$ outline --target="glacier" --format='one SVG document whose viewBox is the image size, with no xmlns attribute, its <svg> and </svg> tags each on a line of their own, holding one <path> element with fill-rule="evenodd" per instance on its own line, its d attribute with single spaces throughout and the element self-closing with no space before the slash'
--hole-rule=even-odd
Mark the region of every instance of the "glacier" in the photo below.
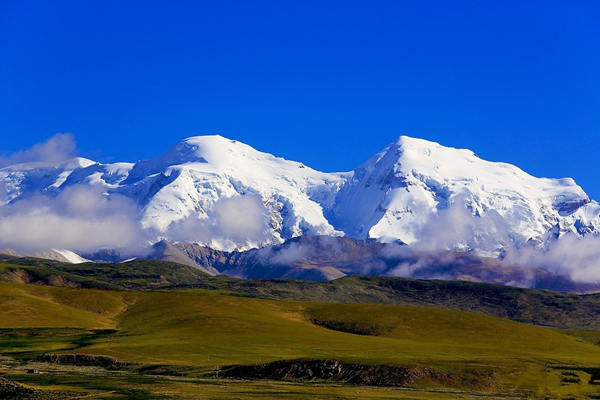
<svg viewBox="0 0 600 400">
<path fill-rule="evenodd" d="M 484 255 L 502 256 L 505 248 L 531 246 L 539 248 L 564 235 L 595 236 L 600 232 L 600 205 L 591 199 L 571 178 L 555 179 L 533 177 L 515 166 L 506 163 L 485 161 L 469 150 L 451 148 L 426 140 L 402 136 L 352 171 L 331 173 L 318 171 L 300 162 L 286 160 L 257 150 L 246 144 L 217 135 L 191 137 L 181 141 L 156 158 L 135 163 L 100 163 L 79 157 L 57 162 L 32 162 L 9 165 L 0 169 L 0 210 L 35 196 L 55 197 L 71 186 L 101 189 L 105 196 L 124 196 L 136 204 L 140 214 L 135 216 L 149 242 L 175 238 L 223 250 L 244 250 L 278 243 L 303 235 L 347 236 L 356 239 L 404 243 L 417 247 L 469 251 Z M 250 197 L 258 201 L 264 214 L 258 219 L 260 235 L 230 235 L 228 230 L 218 230 L 219 207 L 225 200 Z M 195 223 L 199 229 L 182 229 Z M 244 209 L 238 218 L 244 218 Z"/>
</svg>

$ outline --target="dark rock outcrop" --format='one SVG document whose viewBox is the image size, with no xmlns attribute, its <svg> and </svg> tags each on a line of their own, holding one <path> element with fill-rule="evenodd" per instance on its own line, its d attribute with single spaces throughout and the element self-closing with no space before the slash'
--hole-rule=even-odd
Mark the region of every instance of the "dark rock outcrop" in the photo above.
<svg viewBox="0 0 600 400">
<path fill-rule="evenodd" d="M 47 353 L 41 355 L 36 358 L 36 361 L 41 362 L 82 366 L 95 366 L 110 370 L 117 370 L 126 368 L 135 364 L 129 363 L 121 362 L 111 357 L 82 354 L 57 354 Z"/>
<path fill-rule="evenodd" d="M 343 362 L 338 360 L 320 360 L 301 359 L 297 360 L 282 360 L 264 364 L 252 365 L 241 365 L 225 367 L 218 371 L 218 377 L 302 381 L 323 380 L 341 382 L 355 385 L 403 387 L 426 381 L 448 387 L 487 389 L 493 387 L 495 378 L 492 370 L 471 371 L 463 371 L 459 374 L 453 373 L 430 367 L 408 367 L 388 365 L 369 365 Z"/>
</svg>

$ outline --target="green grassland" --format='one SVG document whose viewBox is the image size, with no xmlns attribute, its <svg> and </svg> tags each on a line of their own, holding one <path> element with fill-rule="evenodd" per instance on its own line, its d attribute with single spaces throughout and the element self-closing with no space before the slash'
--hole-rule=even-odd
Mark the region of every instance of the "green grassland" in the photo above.
<svg viewBox="0 0 600 400">
<path fill-rule="evenodd" d="M 268 299 L 347 303 L 368 303 L 423 306 L 481 313 L 537 325 L 576 330 L 600 331 L 600 294 L 578 294 L 526 289 L 490 284 L 457 281 L 423 280 L 383 277 L 349 276 L 329 282 L 311 282 L 278 279 L 270 280 L 246 280 L 220 276 L 210 276 L 195 268 L 170 262 L 151 260 L 137 260 L 125 263 L 81 264 L 68 264 L 44 259 L 7 257 L 0 265 L 0 281 L 80 288 L 128 291 L 170 290 L 198 288 L 236 296 Z"/>
<path fill-rule="evenodd" d="M 503 396 L 538 398 L 598 398 L 600 386 L 590 379 L 600 365 L 600 347 L 595 342 L 598 336 L 594 331 L 564 330 L 535 326 L 477 313 L 417 306 L 296 301 L 243 297 L 216 290 L 194 289 L 172 291 L 114 291 L 0 282 L 0 353 L 7 358 L 0 372 L 15 381 L 41 388 L 71 392 L 85 392 L 87 397 L 156 398 L 343 398 L 499 398 Z M 333 382 L 287 382 L 220 379 L 215 371 L 227 366 L 260 364 L 278 360 L 336 360 L 363 365 L 387 365 L 434 368 L 457 377 L 486 377 L 486 385 L 465 384 L 469 379 L 442 382 L 421 379 L 405 388 L 360 387 Z M 109 356 L 132 365 L 125 371 L 107 371 L 93 367 L 53 366 L 36 362 L 35 357 L 43 353 L 70 353 Z M 42 370 L 58 368 L 58 372 L 43 374 L 24 373 L 33 365 Z"/>
</svg>

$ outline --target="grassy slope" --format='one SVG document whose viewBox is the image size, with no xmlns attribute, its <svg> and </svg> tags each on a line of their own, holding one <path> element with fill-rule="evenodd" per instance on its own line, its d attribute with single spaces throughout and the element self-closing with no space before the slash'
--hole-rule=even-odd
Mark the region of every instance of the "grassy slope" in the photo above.
<svg viewBox="0 0 600 400">
<path fill-rule="evenodd" d="M 163 261 L 133 261 L 125 263 L 93 263 L 71 264 L 42 259 L 28 258 L 15 258 L 0 263 L 0 280 L 17 281 L 26 283 L 30 282 L 56 286 L 62 285 L 88 288 L 121 290 L 125 289 L 142 290 L 148 290 L 178 287 L 185 284 L 190 285 L 200 285 L 208 280 L 218 282 L 220 278 L 211 279 L 209 275 L 189 266 Z"/>
<path fill-rule="evenodd" d="M 169 262 L 140 260 L 126 263 L 104 264 L 66 264 L 42 259 L 10 259 L 11 264 L 0 264 L 0 281 L 31 282 L 57 286 L 67 285 L 89 288 L 127 290 L 146 290 L 188 288 L 202 288 L 242 296 L 273 299 L 352 303 L 371 303 L 426 306 L 477 312 L 533 324 L 571 329 L 600 330 L 600 295 L 579 295 L 458 281 L 434 281 L 381 277 L 347 277 L 330 282 L 307 282 L 287 280 L 242 280 L 221 276 L 211 277 L 194 268 Z"/>
<path fill-rule="evenodd" d="M 0 328 L 62 327 L 83 328 L 107 328 L 114 327 L 115 323 L 112 317 L 118 313 L 121 303 L 109 292 L 93 292 L 74 291 L 68 289 L 29 285 L 19 285 L 0 283 Z"/>
<path fill-rule="evenodd" d="M 339 358 L 345 360 L 360 360 L 372 363 L 398 363 L 413 362 L 425 357 L 428 361 L 464 359 L 480 360 L 515 357 L 549 359 L 559 362 L 600 362 L 600 348 L 555 331 L 482 315 L 454 311 L 404 306 L 288 302 L 241 298 L 198 292 L 179 292 L 175 293 L 144 293 L 120 319 L 118 326 L 125 335 L 108 344 L 89 348 L 136 360 L 212 366 L 221 364 L 252 363 L 283 358 Z M 367 323 L 391 326 L 392 332 L 381 337 L 350 334 L 323 328 L 309 321 L 314 315 L 345 320 L 357 319 Z"/>
<path fill-rule="evenodd" d="M 499 389 L 516 388 L 542 393 L 545 387 L 560 394 L 573 388 L 562 386 L 556 374 L 545 369 L 548 364 L 600 367 L 600 347 L 576 337 L 552 329 L 537 327 L 479 314 L 408 306 L 320 303 L 266 300 L 220 295 L 210 291 L 197 290 L 170 292 L 119 292 L 61 288 L 5 283 L 0 283 L 4 303 L 0 306 L 0 324 L 8 328 L 28 327 L 119 328 L 118 334 L 90 342 L 90 346 L 70 351 L 114 356 L 122 360 L 151 364 L 177 365 L 211 369 L 221 365 L 258 363 L 279 359 L 310 358 L 331 358 L 370 364 L 426 365 L 453 370 L 464 368 L 492 369 L 499 372 Z M 357 335 L 329 329 L 313 324 L 314 319 L 373 328 L 380 336 Z M 34 341 L 31 350 L 60 349 L 69 350 L 69 334 L 64 333 L 54 343 Z M 0 352 L 8 353 L 27 350 L 26 340 L 17 348 L 8 347 L 0 335 Z"/>
</svg>

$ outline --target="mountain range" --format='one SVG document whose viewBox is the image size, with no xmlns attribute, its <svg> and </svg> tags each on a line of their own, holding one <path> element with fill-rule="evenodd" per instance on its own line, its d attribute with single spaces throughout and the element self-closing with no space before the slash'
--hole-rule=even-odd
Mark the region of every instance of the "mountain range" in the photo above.
<svg viewBox="0 0 600 400">
<path fill-rule="evenodd" d="M 345 236 L 357 239 L 410 244 L 418 248 L 456 250 L 497 257 L 507 248 L 529 246 L 544 247 L 547 242 L 569 233 L 579 237 L 598 234 L 600 230 L 600 205 L 594 201 L 570 178 L 557 179 L 537 178 L 510 164 L 482 160 L 469 150 L 446 147 L 434 142 L 403 136 L 350 172 L 328 173 L 315 170 L 299 162 L 291 161 L 258 151 L 243 143 L 216 135 L 191 137 L 178 143 L 156 158 L 135 163 L 99 163 L 82 157 L 55 162 L 33 162 L 10 165 L 0 168 L 0 211 L 40 195 L 54 198 L 74 187 L 94 188 L 107 198 L 124 198 L 135 204 L 135 221 L 141 225 L 147 243 L 164 239 L 197 243 L 219 250 L 243 250 L 275 244 L 303 235 Z"/>
<path fill-rule="evenodd" d="M 352 275 L 371 276 L 408 277 L 418 279 L 453 280 L 499 284 L 517 287 L 547 289 L 557 291 L 587 293 L 600 291 L 600 284 L 572 279 L 567 275 L 536 266 L 523 266 L 495 258 L 479 256 L 471 253 L 451 251 L 420 251 L 404 245 L 360 240 L 344 237 L 302 235 L 280 244 L 242 251 L 222 251 L 187 242 L 170 243 L 166 241 L 160 241 L 153 246 L 153 252 L 147 258 L 168 261 L 191 266 L 212 275 L 222 275 L 250 279 L 293 279 L 307 281 L 330 281 Z M 101 257 L 107 254 L 98 253 L 86 256 L 101 262 L 113 262 L 120 258 Z"/>
</svg>

